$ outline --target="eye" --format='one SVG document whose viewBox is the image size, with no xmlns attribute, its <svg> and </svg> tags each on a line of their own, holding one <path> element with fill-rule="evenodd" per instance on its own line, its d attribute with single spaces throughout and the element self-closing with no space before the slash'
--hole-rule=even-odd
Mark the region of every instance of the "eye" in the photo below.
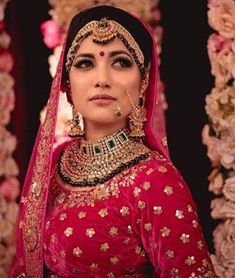
<svg viewBox="0 0 235 278">
<path fill-rule="evenodd" d="M 91 60 L 87 59 L 82 59 L 84 60 L 79 60 L 75 62 L 73 66 L 77 68 L 88 69 L 88 68 L 92 68 L 93 66 L 93 62 Z"/>
<path fill-rule="evenodd" d="M 119 57 L 115 59 L 114 60 L 113 65 L 120 67 L 126 68 L 131 67 L 133 63 L 132 62 L 131 60 L 125 57 Z"/>
</svg>

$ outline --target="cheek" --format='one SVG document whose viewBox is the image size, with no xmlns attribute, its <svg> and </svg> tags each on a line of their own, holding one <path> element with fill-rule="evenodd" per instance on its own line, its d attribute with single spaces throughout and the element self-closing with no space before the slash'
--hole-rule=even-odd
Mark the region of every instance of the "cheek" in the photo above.
<svg viewBox="0 0 235 278">
<path fill-rule="evenodd" d="M 71 93 L 71 97 L 73 104 L 76 107 L 74 108 L 78 108 L 79 105 L 85 102 L 86 98 L 84 97 L 86 96 L 87 84 L 86 82 L 82 82 L 82 80 L 81 78 L 77 79 L 72 78 L 70 79 Z"/>
</svg>

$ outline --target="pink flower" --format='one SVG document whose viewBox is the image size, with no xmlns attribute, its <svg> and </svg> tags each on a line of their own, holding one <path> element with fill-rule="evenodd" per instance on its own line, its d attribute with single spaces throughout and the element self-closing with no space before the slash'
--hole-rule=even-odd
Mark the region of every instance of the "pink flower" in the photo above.
<svg viewBox="0 0 235 278">
<path fill-rule="evenodd" d="M 209 125 L 205 125 L 202 132 L 202 136 L 203 144 L 207 145 L 208 150 L 207 151 L 207 155 L 210 159 L 213 167 L 219 166 L 220 164 L 220 156 L 218 152 L 219 139 L 215 137 L 210 136 L 209 133 Z"/>
<path fill-rule="evenodd" d="M 235 14 L 235 2 L 232 0 L 223 0 L 219 1 L 212 1 L 209 5 L 210 9 L 211 8 L 208 12 L 208 17 L 210 26 L 220 33 L 219 34 L 229 39 L 230 38 L 235 38 L 235 24 L 234 20 Z"/>
<path fill-rule="evenodd" d="M 209 187 L 209 191 L 211 191 L 215 193 L 216 194 L 221 194 L 222 192 L 223 181 L 223 177 L 221 173 L 219 172 L 217 168 L 213 170 L 209 176 L 208 179 L 210 182 Z"/>
<path fill-rule="evenodd" d="M 208 7 L 211 9 L 218 7 L 219 3 L 218 5 L 218 0 L 208 0 Z"/>
<path fill-rule="evenodd" d="M 220 52 L 220 51 L 225 49 L 229 49 L 231 45 L 231 40 L 229 39 L 227 39 L 219 35 L 219 34 L 214 33 L 209 37 L 208 42 L 208 50 L 214 52 Z"/>
<path fill-rule="evenodd" d="M 1 183 L 0 184 L 0 194 L 5 198 L 10 201 L 14 201 L 17 197 L 18 196 L 20 191 L 19 188 L 19 182 L 16 178 L 12 177 L 6 179 Z"/>
<path fill-rule="evenodd" d="M 48 48 L 54 48 L 57 46 L 61 43 L 62 35 L 59 28 L 53 20 L 48 20 L 41 24 L 41 31 L 44 37 L 43 40 L 45 44 L 46 44 Z"/>
<path fill-rule="evenodd" d="M 12 70 L 13 66 L 13 60 L 12 56 L 9 51 L 5 50 L 4 50 L 0 52 L 0 71 L 9 72 Z"/>
<path fill-rule="evenodd" d="M 225 180 L 225 184 L 223 190 L 223 192 L 225 196 L 225 198 L 234 202 L 235 202 L 235 176 L 234 176 L 232 177 L 231 177 Z"/>
</svg>

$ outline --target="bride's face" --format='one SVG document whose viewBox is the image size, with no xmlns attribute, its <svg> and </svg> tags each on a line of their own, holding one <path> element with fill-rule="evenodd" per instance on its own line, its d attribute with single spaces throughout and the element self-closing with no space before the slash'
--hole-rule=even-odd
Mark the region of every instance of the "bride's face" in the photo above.
<svg viewBox="0 0 235 278">
<path fill-rule="evenodd" d="M 89 36 L 81 42 L 70 70 L 69 75 L 72 101 L 76 111 L 81 112 L 86 124 L 89 121 L 99 124 L 113 124 L 122 121 L 125 126 L 127 118 L 138 98 L 141 81 L 141 75 L 138 67 L 130 53 L 121 41 L 117 39 L 104 45 L 94 43 Z M 122 111 L 122 115 L 118 117 L 115 113 L 118 109 Z"/>
</svg>

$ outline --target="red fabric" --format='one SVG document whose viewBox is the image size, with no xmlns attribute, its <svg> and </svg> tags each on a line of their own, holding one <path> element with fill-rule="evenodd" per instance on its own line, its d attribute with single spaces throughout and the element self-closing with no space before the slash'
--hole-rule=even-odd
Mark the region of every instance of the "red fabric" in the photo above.
<svg viewBox="0 0 235 278">
<path fill-rule="evenodd" d="M 151 158 L 147 161 L 142 162 L 118 175 L 104 184 L 103 193 L 97 194 L 97 187 L 86 190 L 66 189 L 54 174 L 52 178 L 47 219 L 45 227 L 44 242 L 45 261 L 48 268 L 56 277 L 133 277 L 147 277 L 148 270 L 153 266 L 152 277 L 215 277 L 200 226 L 195 206 L 188 188 L 180 174 L 173 165 L 160 156 L 152 154 Z M 106 193 L 111 187 L 110 196 Z M 87 233 L 90 228 L 91 234 Z"/>
</svg>

